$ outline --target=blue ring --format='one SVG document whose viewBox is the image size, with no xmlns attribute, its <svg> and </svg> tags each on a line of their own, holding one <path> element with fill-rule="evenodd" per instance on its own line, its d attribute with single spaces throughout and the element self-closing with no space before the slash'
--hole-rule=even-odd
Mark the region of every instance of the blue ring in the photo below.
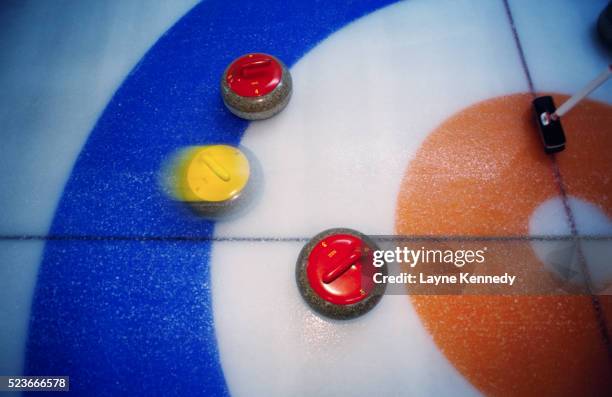
<svg viewBox="0 0 612 397">
<path fill-rule="evenodd" d="M 45 249 L 34 297 L 26 357 L 25 373 L 37 375 L 69 375 L 72 393 L 87 395 L 141 395 L 148 394 L 229 395 L 220 363 L 213 321 L 210 285 L 209 259 L 214 223 L 184 216 L 158 189 L 157 177 L 161 164 L 174 150 L 185 146 L 220 142 L 238 145 L 248 123 L 233 116 L 225 109 L 219 94 L 219 76 L 230 61 L 241 54 L 259 51 L 274 54 L 290 66 L 323 39 L 346 24 L 393 1 L 390 0 L 356 1 L 234 1 L 210 0 L 196 6 L 156 43 L 127 77 L 102 114 L 77 160 L 57 209 Z"/>
</svg>

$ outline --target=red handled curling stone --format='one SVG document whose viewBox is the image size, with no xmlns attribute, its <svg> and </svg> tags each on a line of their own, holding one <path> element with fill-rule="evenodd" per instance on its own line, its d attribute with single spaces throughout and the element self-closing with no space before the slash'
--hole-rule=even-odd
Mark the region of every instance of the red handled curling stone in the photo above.
<svg viewBox="0 0 612 397">
<path fill-rule="evenodd" d="M 350 319 L 363 315 L 373 308 L 380 300 L 387 285 L 374 283 L 373 277 L 376 272 L 387 276 L 387 268 L 386 264 L 378 268 L 373 265 L 373 252 L 378 249 L 377 245 L 368 237 L 354 230 L 338 228 L 325 231 L 317 235 L 306 244 L 301 251 L 296 266 L 296 281 L 301 294 L 305 301 L 317 312 L 328 317 L 336 319 Z"/>
<path fill-rule="evenodd" d="M 292 93 L 292 79 L 289 71 L 281 61 L 272 55 L 260 53 L 253 53 L 242 56 L 231 63 L 225 71 L 221 80 L 221 90 L 224 103 L 231 112 L 239 117 L 250 120 L 259 120 L 269 118 L 281 111 L 288 103 Z"/>
</svg>

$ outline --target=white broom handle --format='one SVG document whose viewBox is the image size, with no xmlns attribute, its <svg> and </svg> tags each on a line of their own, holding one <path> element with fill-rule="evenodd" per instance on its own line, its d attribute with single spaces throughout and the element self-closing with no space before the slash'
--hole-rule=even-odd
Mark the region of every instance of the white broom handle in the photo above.
<svg viewBox="0 0 612 397">
<path fill-rule="evenodd" d="M 555 119 L 561 117 L 571 110 L 572 108 L 593 91 L 600 86 L 612 76 L 612 63 L 602 73 L 577 93 L 572 96 L 565 102 L 554 112 L 553 117 Z"/>
</svg>

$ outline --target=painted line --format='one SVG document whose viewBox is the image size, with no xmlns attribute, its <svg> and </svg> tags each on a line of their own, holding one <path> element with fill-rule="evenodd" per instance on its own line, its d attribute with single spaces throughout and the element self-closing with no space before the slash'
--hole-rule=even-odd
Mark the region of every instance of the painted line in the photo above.
<svg viewBox="0 0 612 397">
<path fill-rule="evenodd" d="M 292 242 L 308 242 L 311 237 L 271 237 L 219 236 L 171 236 L 105 235 L 0 235 L 0 241 L 83 241 L 87 242 L 106 241 L 127 241 L 178 242 L 182 241 L 189 242 Z M 373 240 L 386 242 L 397 241 L 489 241 L 612 241 L 612 235 L 571 235 L 547 235 L 483 236 L 446 236 L 442 235 L 430 236 L 370 236 Z"/>
<path fill-rule="evenodd" d="M 593 282 L 580 244 L 578 242 L 577 249 L 580 267 L 584 277 L 586 286 L 591 298 L 595 316 L 600 332 L 611 363 L 612 361 L 612 338 L 611 338 L 607 319 L 602 309 L 600 300 L 593 292 Z M 554 153 L 549 155 L 554 180 L 558 188 L 562 201 L 567 220 L 573 237 L 578 240 L 578 233 L 574 215 L 569 204 L 569 200 L 565 186 L 555 154 Z M 509 22 L 520 58 L 523 70 L 528 83 L 531 95 L 535 98 L 536 94 L 535 89 L 518 32 L 517 31 L 511 9 L 508 0 L 503 0 Z"/>
</svg>

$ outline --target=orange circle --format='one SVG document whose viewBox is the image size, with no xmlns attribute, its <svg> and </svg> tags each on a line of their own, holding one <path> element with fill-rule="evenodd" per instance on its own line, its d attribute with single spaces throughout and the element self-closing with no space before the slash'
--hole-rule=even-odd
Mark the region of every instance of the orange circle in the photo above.
<svg viewBox="0 0 612 397">
<path fill-rule="evenodd" d="M 498 236 L 527 235 L 529 218 L 538 205 L 560 193 L 554 177 L 552 159 L 544 154 L 533 119 L 530 94 L 514 94 L 480 102 L 450 117 L 427 138 L 409 166 L 401 186 L 396 215 L 396 233 L 404 235 L 448 235 Z M 590 296 L 418 296 L 411 297 L 415 309 L 440 349 L 462 374 L 487 396 L 602 395 L 612 390 L 612 367 Z M 612 212 L 612 182 L 607 183 L 607 174 L 612 167 L 612 106 L 586 100 L 562 119 L 567 138 L 567 150 L 556 156 L 568 193 L 600 205 L 609 216 Z M 513 252 L 512 260 L 533 264 L 538 261 L 531 249 L 526 245 Z M 601 296 L 604 314 L 612 321 L 612 300 Z M 561 104 L 567 96 L 555 96 L 555 103 Z M 487 258 L 487 262 L 499 260 L 502 267 L 502 258 Z"/>
</svg>

